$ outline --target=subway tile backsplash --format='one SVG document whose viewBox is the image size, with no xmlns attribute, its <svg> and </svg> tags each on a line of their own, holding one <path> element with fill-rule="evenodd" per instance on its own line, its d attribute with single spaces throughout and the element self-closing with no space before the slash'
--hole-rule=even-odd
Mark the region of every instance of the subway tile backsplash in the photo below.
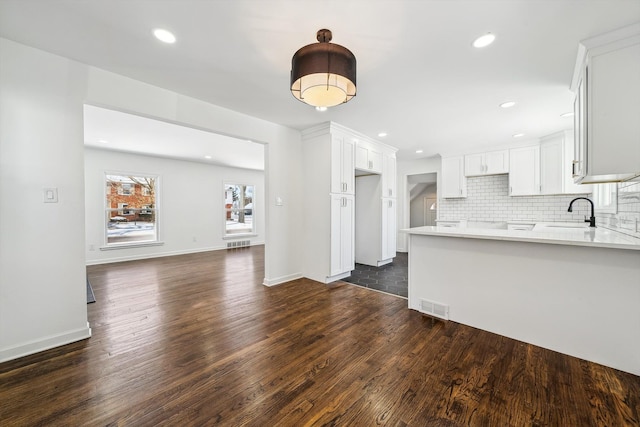
<svg viewBox="0 0 640 427">
<path fill-rule="evenodd" d="M 512 197 L 508 196 L 508 175 L 492 175 L 494 176 L 470 177 L 467 181 L 467 199 L 440 199 L 439 214 L 439 220 L 455 220 L 466 219 L 472 221 L 496 221 L 519 220 L 530 220 L 538 222 L 563 221 L 578 221 L 590 216 L 590 204 L 585 201 L 579 201 L 574 204 L 573 214 L 567 211 L 570 201 L 576 197 L 585 196 L 590 196 L 589 192 L 581 195 L 523 196 Z"/>
<path fill-rule="evenodd" d="M 636 181 L 617 183 L 618 188 L 617 199 L 617 210 L 616 214 L 608 213 L 597 214 L 597 225 L 602 226 L 622 232 L 640 238 L 640 182 Z"/>
</svg>

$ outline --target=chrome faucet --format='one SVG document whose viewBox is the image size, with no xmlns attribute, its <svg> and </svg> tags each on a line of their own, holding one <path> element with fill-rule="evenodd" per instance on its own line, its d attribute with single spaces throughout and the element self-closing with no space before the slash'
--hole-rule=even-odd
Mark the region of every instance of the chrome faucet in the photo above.
<svg viewBox="0 0 640 427">
<path fill-rule="evenodd" d="M 572 212 L 572 207 L 573 203 L 577 200 L 583 199 L 586 200 L 590 203 L 591 207 L 591 216 L 589 220 L 585 219 L 585 222 L 588 222 L 590 227 L 596 227 L 595 221 L 594 206 L 593 202 L 589 199 L 584 197 L 577 197 L 571 201 L 569 205 L 568 212 Z"/>
</svg>

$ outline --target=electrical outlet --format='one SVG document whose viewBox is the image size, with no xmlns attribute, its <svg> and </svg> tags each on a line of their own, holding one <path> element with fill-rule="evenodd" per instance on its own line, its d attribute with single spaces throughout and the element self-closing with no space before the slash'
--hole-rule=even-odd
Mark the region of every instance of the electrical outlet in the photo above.
<svg viewBox="0 0 640 427">
<path fill-rule="evenodd" d="M 193 240 L 192 238 L 193 242 L 197 242 L 197 240 L 196 236 L 193 236 Z"/>
</svg>

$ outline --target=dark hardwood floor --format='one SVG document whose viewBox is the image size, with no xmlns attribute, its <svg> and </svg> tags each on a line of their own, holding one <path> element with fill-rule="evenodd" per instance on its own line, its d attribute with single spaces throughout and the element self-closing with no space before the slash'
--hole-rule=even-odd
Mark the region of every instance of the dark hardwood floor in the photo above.
<svg viewBox="0 0 640 427">
<path fill-rule="evenodd" d="M 434 322 L 406 308 L 407 300 L 341 282 L 329 286 L 303 279 L 271 288 L 263 287 L 263 247 L 246 248 L 88 267 L 97 302 L 88 306 L 93 335 L 91 339 L 0 364 L 0 426 L 206 426 L 294 426 L 317 425 L 354 426 L 628 426 L 640 424 L 640 377 L 560 354 L 455 323 Z"/>
</svg>

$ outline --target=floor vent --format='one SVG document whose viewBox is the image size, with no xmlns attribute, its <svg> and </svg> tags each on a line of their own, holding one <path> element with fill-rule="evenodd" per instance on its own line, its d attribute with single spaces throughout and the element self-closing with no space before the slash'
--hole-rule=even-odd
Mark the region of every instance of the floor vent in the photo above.
<svg viewBox="0 0 640 427">
<path fill-rule="evenodd" d="M 449 306 L 428 300 L 420 299 L 420 309 L 419 311 L 430 316 L 436 317 L 445 320 L 449 320 Z"/>
<path fill-rule="evenodd" d="M 250 240 L 244 240 L 240 241 L 235 241 L 227 242 L 227 249 L 235 248 L 246 247 L 250 246 Z"/>
</svg>

